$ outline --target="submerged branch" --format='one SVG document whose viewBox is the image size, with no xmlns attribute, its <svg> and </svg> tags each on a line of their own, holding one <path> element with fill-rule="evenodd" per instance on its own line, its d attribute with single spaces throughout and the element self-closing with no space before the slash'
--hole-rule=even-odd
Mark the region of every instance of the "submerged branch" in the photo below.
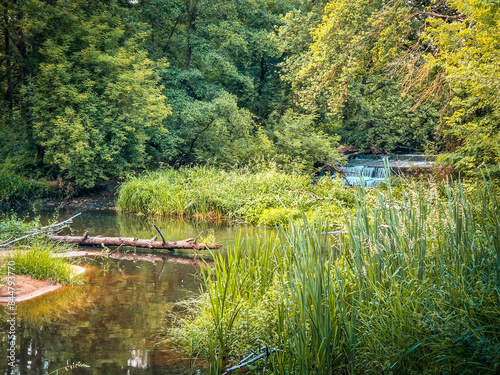
<svg viewBox="0 0 500 375">
<path fill-rule="evenodd" d="M 259 355 L 256 353 L 252 351 L 252 354 L 251 354 L 245 358 L 237 365 L 226 370 L 223 374 L 224 375 L 228 374 L 230 372 L 235 371 L 239 369 L 254 363 L 255 362 L 261 359 L 265 358 L 267 363 L 267 361 L 268 357 L 273 353 L 279 350 L 275 348 L 271 349 L 267 346 L 264 347 L 259 350 L 264 352 L 263 353 Z"/>
</svg>

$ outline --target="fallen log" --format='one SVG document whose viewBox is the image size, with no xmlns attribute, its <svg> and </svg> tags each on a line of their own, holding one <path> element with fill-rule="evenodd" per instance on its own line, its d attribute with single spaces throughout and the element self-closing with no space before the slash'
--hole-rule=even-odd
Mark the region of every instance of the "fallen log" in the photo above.
<svg viewBox="0 0 500 375">
<path fill-rule="evenodd" d="M 84 236 L 53 236 L 49 238 L 53 241 L 59 241 L 61 242 L 77 244 L 81 246 L 97 246 L 101 247 L 106 246 L 127 246 L 140 248 L 157 249 L 165 249 L 169 250 L 182 249 L 205 250 L 206 249 L 220 249 L 222 245 L 213 245 L 202 243 L 196 243 L 195 239 L 189 239 L 171 242 L 167 241 L 155 241 L 156 237 L 150 240 L 127 237 L 104 237 L 100 236 L 94 237 L 89 237 L 87 231 Z"/>
</svg>

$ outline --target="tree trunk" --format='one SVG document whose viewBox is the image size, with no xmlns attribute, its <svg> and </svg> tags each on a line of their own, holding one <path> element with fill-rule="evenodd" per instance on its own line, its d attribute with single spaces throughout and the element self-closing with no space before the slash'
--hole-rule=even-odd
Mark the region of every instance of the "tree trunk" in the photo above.
<svg viewBox="0 0 500 375">
<path fill-rule="evenodd" d="M 193 33 L 194 35 L 195 28 L 195 24 L 197 16 L 197 2 L 195 1 L 192 8 L 189 11 L 189 26 L 187 32 L 187 40 L 186 51 L 185 64 L 184 69 L 188 70 L 191 64 L 192 56 L 192 49 L 191 38 Z"/>
<path fill-rule="evenodd" d="M 8 23 L 9 22 L 8 17 L 7 8 L 5 8 L 4 13 L 4 20 L 5 24 L 4 29 L 5 56 L 6 66 L 7 86 L 6 99 L 8 103 L 9 115 L 9 120 L 13 119 L 12 118 L 13 110 L 13 92 L 12 69 L 12 64 L 11 57 L 12 59 L 10 48 L 10 35 Z"/>
<path fill-rule="evenodd" d="M 127 237 L 103 237 L 99 236 L 95 237 L 88 237 L 87 233 L 83 236 L 53 236 L 49 239 L 53 241 L 57 241 L 77 244 L 81 246 L 128 246 L 140 248 L 155 249 L 164 249 L 172 251 L 176 249 L 191 249 L 195 250 L 216 249 L 220 249 L 222 245 L 210 245 L 202 243 L 196 243 L 194 239 L 189 239 L 178 241 L 169 242 L 155 241 L 156 237 L 150 240 Z"/>
</svg>

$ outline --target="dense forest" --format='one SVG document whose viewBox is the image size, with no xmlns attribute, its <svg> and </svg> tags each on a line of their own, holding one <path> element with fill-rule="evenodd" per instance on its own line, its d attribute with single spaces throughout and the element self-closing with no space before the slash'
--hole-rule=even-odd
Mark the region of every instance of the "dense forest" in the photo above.
<svg viewBox="0 0 500 375">
<path fill-rule="evenodd" d="M 2 176 L 20 175 L 66 181 L 77 187 L 91 187 L 100 182 L 166 166 L 209 164 L 223 168 L 274 163 L 281 168 L 310 172 L 321 163 L 339 160 L 338 145 L 384 153 L 400 152 L 441 154 L 440 159 L 464 174 L 499 162 L 500 118 L 500 3 L 495 0 L 426 0 L 422 1 L 376 0 L 305 1 L 301 0 L 10 0 L 0 4 L 0 150 Z"/>
</svg>

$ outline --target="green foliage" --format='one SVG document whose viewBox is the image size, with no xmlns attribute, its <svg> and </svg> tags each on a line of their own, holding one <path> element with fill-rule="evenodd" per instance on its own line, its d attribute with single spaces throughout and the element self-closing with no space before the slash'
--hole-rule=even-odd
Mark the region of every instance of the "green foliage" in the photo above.
<svg viewBox="0 0 500 375">
<path fill-rule="evenodd" d="M 401 0 L 283 1 L 188 0 L 180 2 L 149 0 L 130 2 L 29 0 L 0 3 L 1 36 L 0 41 L 0 156 L 16 166 L 13 170 L 35 177 L 61 178 L 76 187 L 92 187 L 97 181 L 126 177 L 148 169 L 209 163 L 222 169 L 275 162 L 280 169 L 312 172 L 320 163 L 339 161 L 335 148 L 340 141 L 360 149 L 390 152 L 451 150 L 445 157 L 461 170 L 498 164 L 498 104 L 496 98 L 498 75 L 498 5 L 473 0 L 406 2 Z M 409 87 L 422 84 L 423 97 L 408 94 Z M 437 110 L 447 104 L 448 118 Z"/>
<path fill-rule="evenodd" d="M 90 187 L 100 180 L 124 177 L 140 170 L 172 165 L 187 165 L 206 162 L 226 168 L 236 165 L 247 165 L 257 158 L 267 163 L 273 159 L 285 164 L 294 159 L 297 167 L 307 170 L 327 156 L 334 156 L 335 139 L 319 132 L 312 117 L 299 121 L 286 112 L 289 91 L 278 75 L 281 56 L 277 39 L 271 37 L 282 15 L 297 5 L 293 2 L 257 1 L 246 2 L 193 0 L 179 3 L 146 0 L 135 3 L 74 1 L 70 3 L 37 0 L 1 5 L 2 25 L 6 39 L 0 40 L 0 49 L 6 57 L 0 65 L 0 77 L 4 96 L 0 103 L 2 114 L 0 120 L 1 156 L 10 158 L 18 166 L 36 174 L 70 181 L 77 187 Z M 304 139 L 289 140 L 293 131 L 304 133 Z"/>
<path fill-rule="evenodd" d="M 279 350 L 270 357 L 267 368 L 278 374 L 287 373 L 301 374 L 342 372 L 372 374 L 389 372 L 405 374 L 438 373 L 496 373 L 500 365 L 500 342 L 497 334 L 499 314 L 497 307 L 500 297 L 500 223 L 498 193 L 487 183 L 470 191 L 458 183 L 443 189 L 435 185 L 402 191 L 399 199 L 393 194 L 391 185 L 375 199 L 360 188 L 357 193 L 355 211 L 349 216 L 346 235 L 326 239 L 324 223 L 289 227 L 284 235 L 263 240 L 262 244 L 243 253 L 241 244 L 230 250 L 227 257 L 216 256 L 214 266 L 203 270 L 206 292 L 192 307 L 193 311 L 173 333 L 191 355 L 200 355 L 212 361 L 214 371 L 220 371 L 225 358 L 240 357 L 263 345 L 275 345 Z M 255 372 L 263 372 L 258 363 Z"/>
<path fill-rule="evenodd" d="M 92 7 L 85 9 L 77 1 L 70 4 L 49 7 L 48 14 L 56 19 L 64 17 L 39 49 L 42 59 L 32 88 L 27 96 L 32 105 L 33 127 L 39 144 L 43 149 L 43 163 L 57 167 L 65 178 L 85 187 L 93 186 L 97 181 L 109 178 L 123 177 L 128 171 L 147 165 L 146 143 L 154 137 L 165 132 L 162 122 L 169 113 L 158 85 L 157 65 L 147 58 L 147 53 L 139 48 L 142 35 L 128 36 L 117 9 L 110 7 L 96 9 Z"/>
<path fill-rule="evenodd" d="M 317 11 L 306 14 L 299 12 L 289 13 L 284 19 L 285 25 L 280 28 L 280 39 L 283 52 L 291 51 L 283 63 L 283 79 L 291 84 L 299 105 L 306 109 L 320 114 L 325 124 L 335 124 L 343 142 L 361 149 L 375 148 L 387 152 L 404 149 L 422 150 L 435 131 L 439 118 L 436 109 L 429 105 L 412 111 L 416 101 L 408 96 L 402 96 L 400 85 L 401 75 L 395 69 L 401 56 L 412 55 L 417 52 L 414 32 L 422 23 L 414 17 L 424 6 L 420 3 L 408 3 L 396 1 L 351 1 L 329 2 L 324 9 L 321 20 Z"/>
<path fill-rule="evenodd" d="M 321 130 L 316 128 L 315 123 L 315 116 L 311 115 L 303 115 L 297 114 L 292 111 L 287 111 L 274 125 L 273 132 L 270 137 L 273 142 L 273 149 L 275 153 L 274 159 L 278 164 L 291 171 L 299 171 L 314 172 L 314 165 L 320 165 L 326 162 L 333 163 L 341 158 L 334 148 L 338 145 L 339 137 L 328 135 Z"/>
<path fill-rule="evenodd" d="M 30 250 L 17 250 L 11 255 L 4 256 L 1 262 L 2 264 L 0 273 L 5 275 L 7 271 L 7 263 L 12 261 L 15 265 L 14 267 L 16 275 L 27 275 L 35 279 L 44 280 L 50 280 L 54 283 L 61 283 L 67 285 L 81 284 L 82 280 L 81 276 L 75 275 L 69 263 L 65 259 L 54 257 L 54 251 L 52 251 L 47 243 L 39 242 L 38 243 L 32 243 Z"/>
<path fill-rule="evenodd" d="M 500 18 L 500 8 L 496 2 L 473 1 L 449 1 L 459 16 L 448 22 L 442 19 L 433 19 L 426 29 L 426 39 L 437 47 L 437 53 L 427 56 L 425 68 L 430 72 L 432 81 L 427 86 L 443 77 L 448 86 L 451 114 L 446 120 L 446 124 L 442 130 L 445 139 L 451 141 L 447 148 L 449 153 L 442 158 L 451 161 L 460 171 L 471 171 L 479 167 L 497 165 L 500 161 L 498 146 L 500 142 L 500 106 L 498 98 L 500 75 L 500 36 L 499 32 Z"/>
<path fill-rule="evenodd" d="M 138 16 L 145 22 L 151 25 L 151 38 L 146 43 L 152 56 L 167 56 L 172 68 L 162 74 L 162 82 L 165 87 L 164 93 L 172 107 L 173 115 L 168 118 L 166 123 L 170 137 L 166 140 L 165 151 L 157 160 L 172 165 L 188 165 L 194 163 L 207 163 L 227 168 L 236 165 L 246 165 L 254 158 L 270 161 L 276 153 L 269 134 L 273 131 L 264 124 L 268 116 L 286 100 L 284 86 L 277 73 L 278 69 L 276 65 L 280 58 L 276 40 L 269 37 L 279 20 L 279 15 L 291 9 L 289 2 L 261 1 L 251 1 L 245 2 L 196 0 L 181 3 L 142 1 L 135 6 L 139 11 Z M 165 16 L 159 19 L 158 12 Z"/>
<path fill-rule="evenodd" d="M 313 184 L 311 177 L 305 174 L 287 173 L 272 169 L 253 173 L 242 170 L 225 171 L 212 168 L 182 168 L 178 171 L 168 169 L 131 179 L 121 185 L 117 205 L 119 210 L 160 215 L 189 215 L 200 214 L 205 217 L 214 212 L 219 215 L 236 216 L 242 218 L 248 222 L 263 225 L 284 225 L 296 218 L 300 218 L 299 212 L 308 212 L 308 215 L 326 215 L 335 218 L 331 225 L 337 225 L 342 221 L 339 216 L 341 211 L 340 206 L 351 207 L 354 203 L 353 192 L 341 183 L 332 183 L 329 176 L 321 178 L 317 184 Z M 323 205 L 328 208 L 320 209 Z"/>
<path fill-rule="evenodd" d="M 20 175 L 5 169 L 0 169 L 0 201 L 8 201 L 14 199 L 27 199 L 35 197 L 44 197 L 53 195 L 55 192 L 54 188 L 47 181 L 43 180 L 37 181 Z"/>
<path fill-rule="evenodd" d="M 298 212 L 292 209 L 290 210 L 286 208 L 282 207 L 283 208 L 274 208 L 264 209 L 261 214 L 258 221 L 258 225 L 265 226 L 282 226 L 287 225 L 290 221 L 298 216 Z"/>
<path fill-rule="evenodd" d="M 10 238 L 14 239 L 20 237 L 22 234 L 27 232 L 34 227 L 38 227 L 39 223 L 37 219 L 29 223 L 25 221 L 20 219 L 16 214 L 12 214 L 8 215 L 2 215 L 0 222 L 0 241 L 8 240 Z"/>
</svg>

